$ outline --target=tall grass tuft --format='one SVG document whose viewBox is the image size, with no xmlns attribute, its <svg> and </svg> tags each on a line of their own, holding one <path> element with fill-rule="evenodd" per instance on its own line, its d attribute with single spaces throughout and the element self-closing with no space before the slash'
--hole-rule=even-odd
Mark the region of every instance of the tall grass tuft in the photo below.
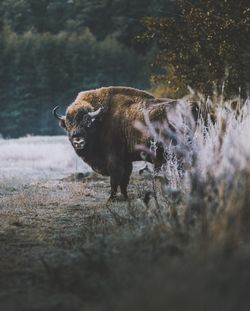
<svg viewBox="0 0 250 311">
<path fill-rule="evenodd" d="M 166 162 L 162 167 L 160 173 L 155 176 L 160 183 L 160 187 L 151 186 L 156 193 L 154 197 L 159 201 L 160 215 L 167 215 L 163 222 L 176 226 L 182 231 L 200 241 L 203 245 L 210 246 L 222 243 L 226 246 L 239 246 L 243 240 L 248 238 L 250 226 L 249 210 L 250 196 L 250 146 L 250 100 L 243 101 L 240 97 L 227 101 L 221 96 L 215 96 L 211 99 L 198 94 L 193 102 L 194 94 L 181 100 L 180 111 L 171 116 L 167 115 L 168 120 L 167 124 L 151 124 L 147 115 L 145 119 L 152 136 L 156 139 L 158 143 L 163 144 Z M 190 120 L 189 110 L 196 106 L 196 122 L 195 127 Z"/>
</svg>

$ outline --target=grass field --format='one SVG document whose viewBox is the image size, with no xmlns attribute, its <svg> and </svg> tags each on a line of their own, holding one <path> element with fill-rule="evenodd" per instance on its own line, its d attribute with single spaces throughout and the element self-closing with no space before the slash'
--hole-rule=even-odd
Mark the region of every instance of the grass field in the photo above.
<svg viewBox="0 0 250 311">
<path fill-rule="evenodd" d="M 186 160 L 189 168 L 183 176 L 178 175 L 174 159 L 170 159 L 164 169 L 163 174 L 154 180 L 150 173 L 140 175 L 138 169 L 141 163 L 135 166 L 129 187 L 130 203 L 118 201 L 106 206 L 109 193 L 109 179 L 94 173 L 74 155 L 66 137 L 30 137 L 12 140 L 0 140 L 0 310 L 144 310 L 198 310 L 250 310 L 249 288 L 250 280 L 249 206 L 250 202 L 250 149 L 249 145 L 250 121 L 249 103 L 245 104 L 241 116 L 225 108 L 217 110 L 217 120 L 215 124 L 199 124 L 194 134 L 191 154 L 187 155 Z M 146 193 L 155 189 L 157 200 L 152 197 L 147 204 L 143 200 Z"/>
</svg>

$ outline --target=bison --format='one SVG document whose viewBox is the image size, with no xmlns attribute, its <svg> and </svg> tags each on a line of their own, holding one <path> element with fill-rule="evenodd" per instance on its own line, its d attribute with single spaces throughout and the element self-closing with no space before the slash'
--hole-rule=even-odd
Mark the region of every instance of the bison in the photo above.
<svg viewBox="0 0 250 311">
<path fill-rule="evenodd" d="M 159 122 L 167 124 L 171 130 L 169 133 L 175 131 L 175 125 L 168 120 L 168 115 L 174 114 L 178 116 L 183 115 L 183 110 L 179 101 L 167 99 L 156 98 L 151 94 L 145 91 L 127 87 L 105 87 L 94 90 L 80 92 L 75 100 L 67 109 L 65 116 L 60 116 L 57 112 L 58 106 L 53 109 L 53 114 L 59 121 L 60 126 L 66 130 L 70 141 L 78 156 L 89 165 L 96 172 L 106 176 L 110 176 L 111 191 L 110 200 L 115 199 L 119 185 L 123 198 L 128 199 L 127 188 L 132 170 L 132 162 L 135 161 L 145 160 L 154 163 L 156 167 L 160 167 L 164 159 L 164 147 L 158 142 L 154 156 L 144 151 L 152 144 L 152 134 L 148 128 L 148 123 L 146 119 L 152 123 Z M 184 113 L 190 127 L 192 127 L 191 109 L 186 109 Z M 137 121 L 144 125 L 142 130 L 135 126 Z"/>
</svg>

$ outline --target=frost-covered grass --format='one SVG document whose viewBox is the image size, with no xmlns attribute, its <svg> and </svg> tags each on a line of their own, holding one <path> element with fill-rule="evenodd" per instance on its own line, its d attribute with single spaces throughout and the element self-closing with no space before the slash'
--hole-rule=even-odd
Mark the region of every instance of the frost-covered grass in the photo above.
<svg viewBox="0 0 250 311">
<path fill-rule="evenodd" d="M 0 182 L 10 183 L 14 181 L 24 183 L 39 180 L 45 180 L 64 177 L 71 173 L 74 173 L 78 171 L 88 171 L 91 169 L 79 159 L 76 155 L 66 136 L 56 136 L 52 137 L 46 136 L 32 136 L 16 139 L 0 139 Z"/>
<path fill-rule="evenodd" d="M 194 147 L 196 148 L 197 156 L 197 168 L 202 175 L 206 177 L 208 173 L 213 174 L 217 177 L 223 176 L 227 179 L 232 178 L 237 171 L 241 171 L 245 169 L 249 169 L 250 149 L 250 144 L 248 143 L 250 140 L 250 102 L 249 100 L 242 104 L 242 108 L 239 113 L 227 107 L 227 102 L 224 107 L 215 107 L 217 120 L 215 124 L 209 121 L 207 128 L 201 120 L 199 124 L 194 137 Z"/>
<path fill-rule="evenodd" d="M 156 182 L 152 187 L 157 207 L 156 218 L 156 223 L 163 223 L 168 230 L 180 230 L 186 234 L 199 239 L 206 244 L 215 244 L 219 241 L 227 244 L 229 239 L 234 246 L 241 243 L 242 239 L 249 238 L 248 233 L 250 226 L 250 211 L 249 207 L 250 197 L 250 142 L 250 100 L 242 101 L 239 97 L 232 101 L 225 101 L 220 98 L 216 98 L 212 101 L 201 97 L 196 98 L 196 103 L 200 108 L 198 120 L 194 127 L 187 117 L 185 122 L 187 102 L 191 98 L 185 98 L 179 107 L 181 113 L 174 111 L 168 118 L 168 123 L 164 124 L 152 124 L 146 119 L 147 124 L 152 136 L 159 142 L 164 143 L 166 163 L 162 168 L 161 175 L 155 178 L 160 181 L 161 187 L 157 187 Z M 172 124 L 173 129 L 168 125 Z"/>
<path fill-rule="evenodd" d="M 201 219 L 201 229 L 206 239 L 225 242 L 227 246 L 241 245 L 243 240 L 249 240 L 250 218 L 250 194 L 249 190 L 250 186 L 250 100 L 244 102 L 239 99 L 235 101 L 237 109 L 232 109 L 232 102 L 210 102 L 210 106 L 213 110 L 216 116 L 215 124 L 208 120 L 207 124 L 201 119 L 194 135 L 193 145 L 194 159 L 189 175 L 190 179 L 190 193 L 188 193 L 189 201 L 187 205 L 187 213 L 199 214 Z"/>
<path fill-rule="evenodd" d="M 162 210 L 168 209 L 171 204 L 175 206 L 175 215 L 177 222 L 185 232 L 199 238 L 203 237 L 205 242 L 223 241 L 232 245 L 239 244 L 245 239 L 249 239 L 250 219 L 250 146 L 250 101 L 235 100 L 234 105 L 230 102 L 218 100 L 205 102 L 201 97 L 199 102 L 201 109 L 197 125 L 192 131 L 192 140 L 184 132 L 182 135 L 176 134 L 177 146 L 172 146 L 167 140 L 165 144 L 168 162 L 162 170 L 166 178 L 161 181 L 164 186 L 162 194 L 168 198 L 168 204 L 161 205 Z M 178 148 L 182 148 L 182 163 L 185 168 L 184 175 L 178 172 L 178 162 L 174 156 Z M 180 203 L 171 202 L 171 197 L 176 198 L 179 193 Z M 211 114 L 216 117 L 212 122 Z"/>
</svg>

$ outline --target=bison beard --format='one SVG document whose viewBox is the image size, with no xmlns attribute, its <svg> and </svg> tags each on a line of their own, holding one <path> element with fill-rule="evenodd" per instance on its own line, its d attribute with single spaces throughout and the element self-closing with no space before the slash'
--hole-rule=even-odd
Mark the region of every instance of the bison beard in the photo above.
<svg viewBox="0 0 250 311">
<path fill-rule="evenodd" d="M 66 116 L 60 116 L 56 113 L 58 106 L 53 110 L 53 114 L 59 121 L 60 126 L 66 130 L 70 141 L 77 154 L 97 172 L 103 175 L 110 176 L 111 191 L 110 200 L 115 199 L 119 185 L 125 199 L 128 199 L 127 188 L 132 170 L 132 162 L 142 160 L 141 153 L 149 147 L 152 136 L 145 120 L 145 112 L 149 121 L 167 124 L 172 131 L 175 125 L 169 123 L 168 116 L 172 114 L 181 115 L 184 113 L 180 107 L 180 102 L 167 99 L 160 99 L 156 98 L 151 94 L 144 91 L 126 87 L 106 87 L 98 89 L 79 93 L 76 99 L 67 109 Z M 146 154 L 146 160 L 153 163 L 159 168 L 162 164 L 164 159 L 163 154 L 164 149 L 159 142 L 157 150 L 155 155 Z M 185 113 L 185 117 L 188 121 L 190 127 L 194 126 L 189 108 Z M 138 122 L 144 126 L 144 130 L 140 130 L 134 126 Z M 173 139 L 169 136 L 169 140 Z"/>
</svg>

